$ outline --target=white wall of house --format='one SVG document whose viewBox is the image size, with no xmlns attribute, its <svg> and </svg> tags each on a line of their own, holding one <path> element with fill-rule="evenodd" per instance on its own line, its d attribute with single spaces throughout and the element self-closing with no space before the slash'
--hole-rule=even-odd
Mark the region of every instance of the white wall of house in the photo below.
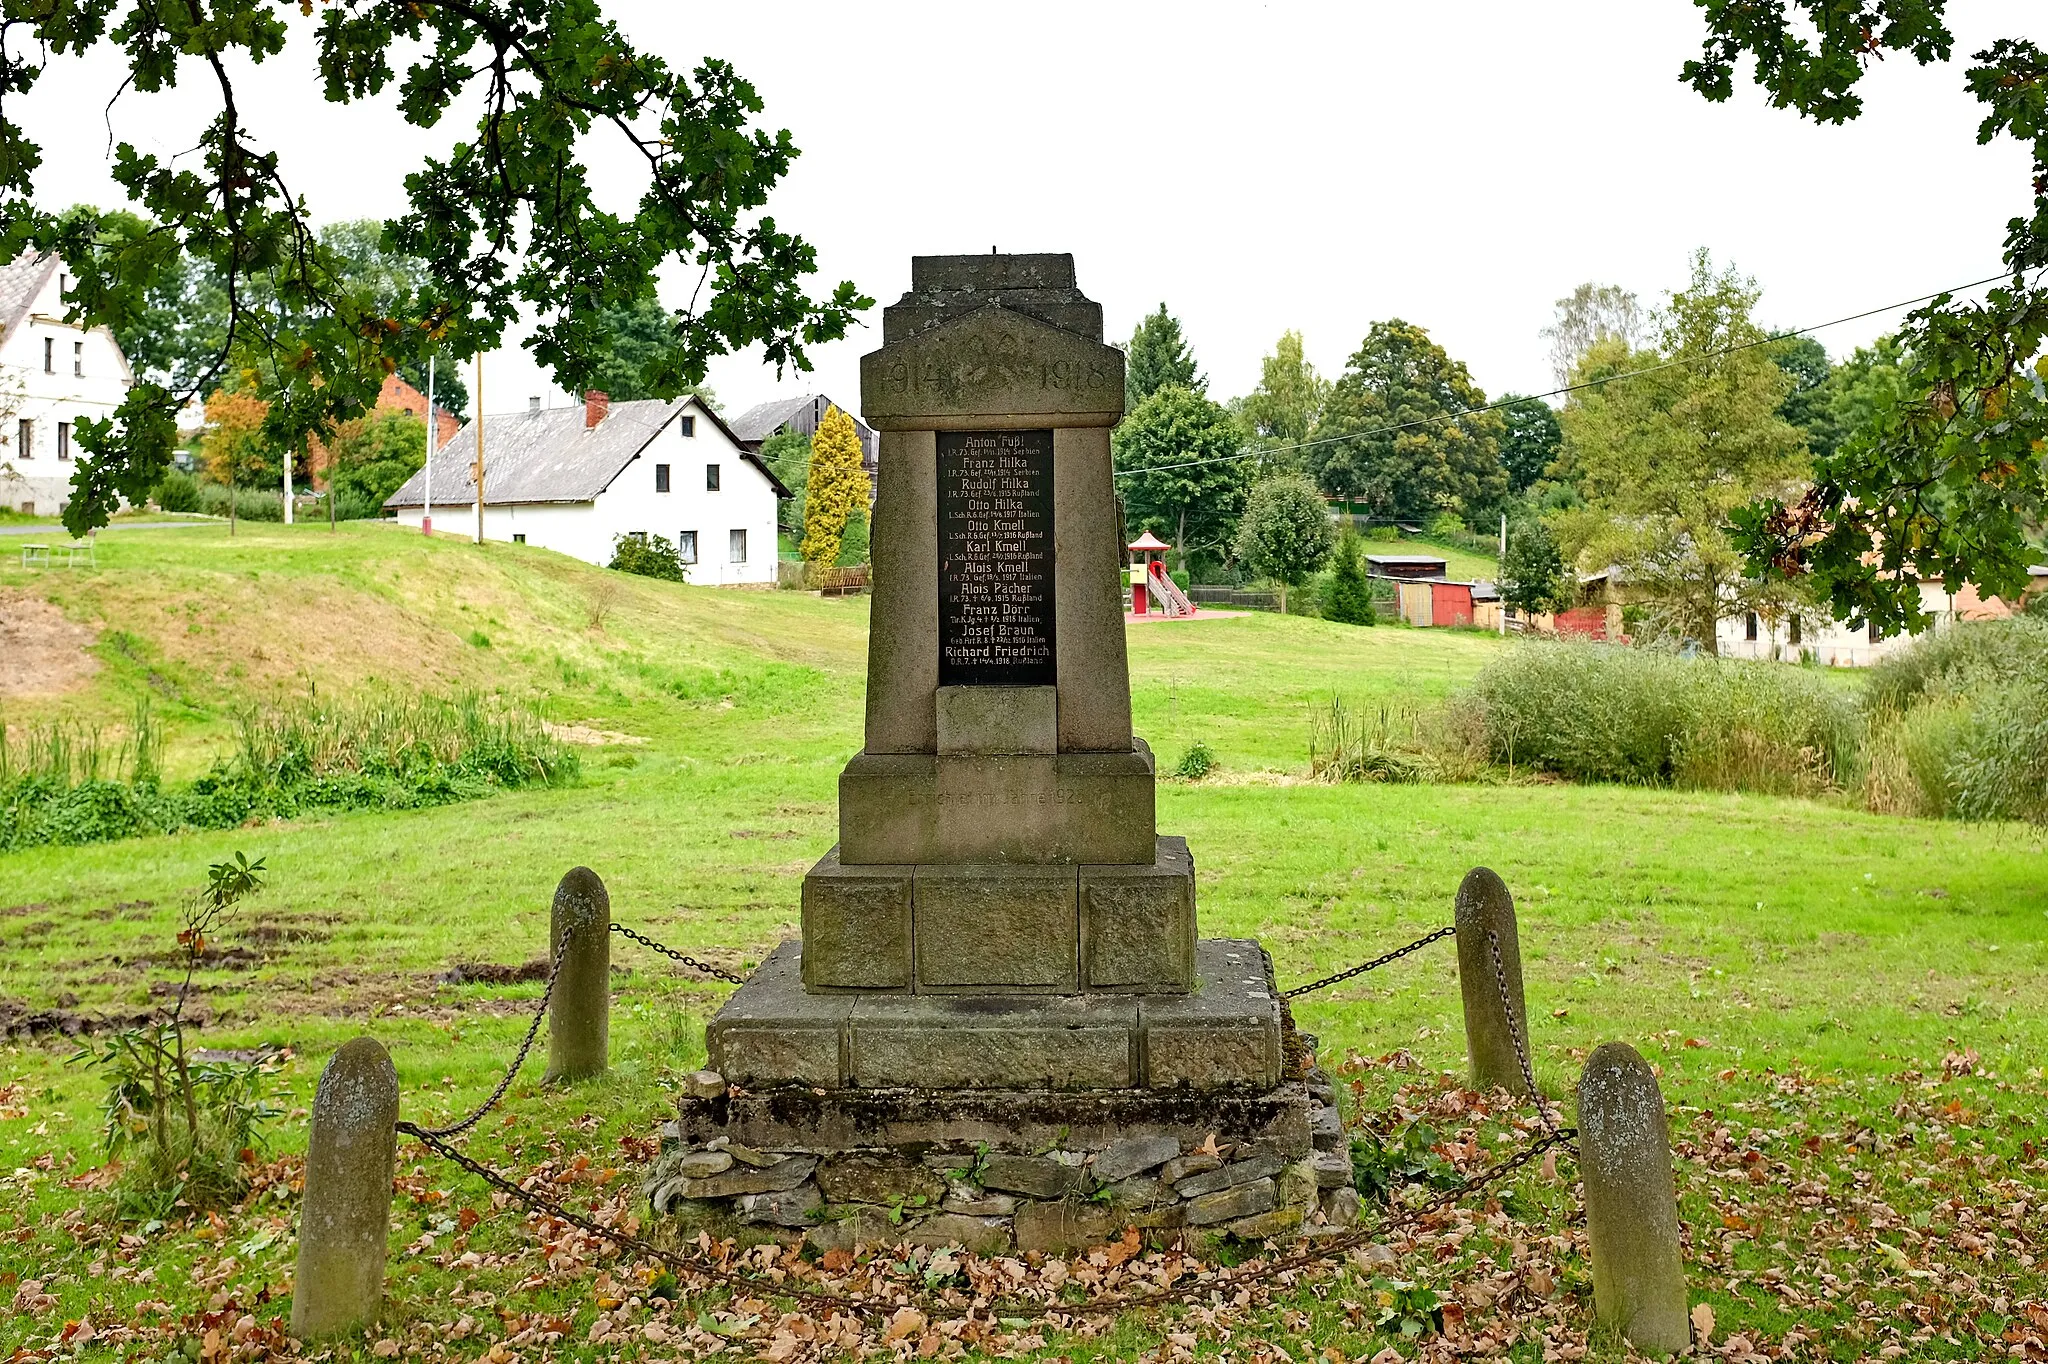
<svg viewBox="0 0 2048 1364">
<path fill-rule="evenodd" d="M 0 506 L 54 515 L 69 498 L 77 459 L 76 424 L 83 419 L 112 417 L 132 383 L 130 367 L 110 332 L 87 331 L 60 321 L 66 309 L 60 292 L 68 278 L 60 264 L 49 276 L 19 324 L 0 340 Z"/>
<path fill-rule="evenodd" d="M 1717 627 L 1717 648 L 1722 657 L 1799 662 L 1810 652 L 1821 665 L 1866 667 L 1910 646 L 1915 636 L 1900 634 L 1873 640 L 1867 628 L 1850 629 L 1847 624 L 1818 613 L 1803 614 L 1799 619 L 1795 641 L 1793 622 L 1788 618 L 1772 622 L 1750 612 L 1720 621 Z M 1949 628 L 1958 618 L 1956 597 L 1937 584 L 1920 584 L 1921 609 L 1933 617 L 1935 630 Z"/>
<path fill-rule="evenodd" d="M 688 566 L 689 582 L 700 585 L 775 585 L 777 572 L 776 495 L 770 480 L 692 404 L 685 415 L 696 415 L 691 436 L 682 434 L 683 421 L 672 421 L 592 502 L 485 504 L 485 539 L 544 547 L 599 565 L 610 563 L 616 536 L 638 532 L 676 544 L 682 535 L 694 534 L 695 562 Z M 432 508 L 435 533 L 474 536 L 474 502 Z M 418 527 L 423 509 L 409 506 L 396 510 L 399 523 Z M 435 457 L 467 461 L 472 455 L 451 445 Z M 658 491 L 659 469 L 666 466 L 668 491 Z M 713 465 L 718 471 L 718 489 L 708 487 Z"/>
</svg>

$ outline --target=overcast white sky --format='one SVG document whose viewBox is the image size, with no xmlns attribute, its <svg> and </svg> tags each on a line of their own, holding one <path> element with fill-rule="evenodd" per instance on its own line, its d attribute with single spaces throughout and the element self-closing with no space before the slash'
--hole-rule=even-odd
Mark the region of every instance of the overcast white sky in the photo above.
<svg viewBox="0 0 2048 1364">
<path fill-rule="evenodd" d="M 1703 30 L 1688 0 L 1564 0 L 1554 3 L 1132 4 L 690 4 L 613 0 L 606 6 L 637 41 L 683 67 L 706 55 L 728 58 L 762 90 L 768 127 L 789 127 L 803 153 L 770 210 L 818 247 L 820 293 L 847 277 L 879 301 L 868 330 L 815 353 L 816 374 L 778 376 L 751 356 L 724 358 L 709 376 L 729 413 L 778 394 L 816 390 L 858 404 L 857 356 L 879 344 L 879 308 L 907 289 L 911 254 L 1001 250 L 1074 252 L 1083 290 L 1103 303 L 1112 340 L 1163 299 L 1180 318 L 1219 399 L 1249 390 L 1280 332 L 1299 328 L 1318 368 L 1335 375 L 1373 320 L 1398 316 L 1427 327 L 1491 394 L 1551 387 L 1543 327 L 1557 298 L 1585 279 L 1624 285 L 1651 299 L 1681 281 L 1689 250 L 1704 245 L 1759 279 L 1768 324 L 1800 327 L 1995 273 L 2004 222 L 2027 206 L 2027 161 L 2017 145 L 1975 146 L 1979 109 L 1962 88 L 1968 54 L 2001 35 L 2048 40 L 2048 15 L 2039 4 L 1985 0 L 1954 6 L 1958 59 L 1926 70 L 1894 57 L 1866 83 L 1867 113 L 1845 128 L 1820 128 L 1768 107 L 1750 85 L 1729 105 L 1711 106 L 1677 81 Z M 245 79 L 244 116 L 284 156 L 287 175 L 322 219 L 390 215 L 403 208 L 402 174 L 463 128 L 420 133 L 385 108 L 326 106 L 304 42 Z M 36 193 L 45 203 L 115 202 L 101 112 L 119 68 L 62 62 L 14 112 L 47 147 Z M 193 70 L 172 100 L 128 94 L 114 112 L 115 134 L 167 155 L 189 144 L 213 87 Z M 552 386 L 521 350 L 486 358 L 487 411 L 512 411 Z M 599 136 L 592 154 L 623 207 L 639 192 L 630 161 Z M 1889 328 L 1895 313 L 1819 333 L 1835 356 Z"/>
</svg>

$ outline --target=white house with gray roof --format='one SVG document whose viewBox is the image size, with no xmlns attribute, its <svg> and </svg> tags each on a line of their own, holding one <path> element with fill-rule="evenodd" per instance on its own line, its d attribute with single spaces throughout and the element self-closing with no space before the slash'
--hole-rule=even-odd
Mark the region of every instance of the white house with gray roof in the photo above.
<svg viewBox="0 0 2048 1364">
<path fill-rule="evenodd" d="M 114 336 L 104 328 L 87 330 L 63 320 L 67 308 L 61 296 L 71 283 L 60 257 L 26 253 L 0 269 L 0 506 L 32 513 L 55 514 L 69 501 L 78 452 L 74 435 L 80 420 L 112 417 L 134 381 L 129 364 Z"/>
<path fill-rule="evenodd" d="M 703 585 L 775 585 L 777 574 L 777 502 L 790 492 L 697 397 L 612 403 L 595 391 L 579 406 L 490 415 L 484 418 L 485 538 L 551 549 L 601 566 L 610 562 L 618 536 L 640 534 L 678 546 L 691 582 Z M 474 536 L 476 495 L 471 473 L 478 438 L 473 420 L 434 453 L 429 465 L 385 501 L 402 524 L 418 527 L 424 519 L 428 473 L 432 475 L 431 513 L 434 532 Z"/>
</svg>

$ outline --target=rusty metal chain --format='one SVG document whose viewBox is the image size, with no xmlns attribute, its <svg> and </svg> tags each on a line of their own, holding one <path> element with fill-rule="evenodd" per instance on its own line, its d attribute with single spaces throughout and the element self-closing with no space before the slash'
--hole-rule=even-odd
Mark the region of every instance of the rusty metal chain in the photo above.
<svg viewBox="0 0 2048 1364">
<path fill-rule="evenodd" d="M 451 1146 L 438 1135 L 403 1120 L 396 1125 L 398 1131 L 418 1139 L 430 1149 L 525 1206 L 683 1272 L 701 1276 L 751 1292 L 800 1300 L 818 1307 L 847 1310 L 857 1316 L 871 1316 L 893 1305 L 866 1301 L 856 1296 L 812 1289 L 728 1269 L 661 1248 L 639 1236 L 601 1224 L 544 1195 L 528 1190 L 504 1175 Z"/>
<path fill-rule="evenodd" d="M 520 1184 L 450 1145 L 437 1134 L 402 1120 L 396 1128 L 517 1202 L 682 1273 L 693 1274 L 762 1296 L 787 1298 L 860 1317 L 875 1317 L 902 1303 L 916 1304 L 932 1317 L 1011 1316 L 1055 1312 L 1076 1315 L 1122 1310 L 1142 1310 L 1191 1300 L 1234 1284 L 1238 1278 L 1231 1269 L 1217 1270 L 1155 1293 L 1114 1295 L 1077 1304 L 994 1298 L 979 1305 L 948 1303 L 907 1288 L 883 1301 L 798 1285 L 725 1268 L 655 1245 L 640 1236 L 604 1225 Z M 1517 1154 L 1465 1179 L 1420 1204 L 1395 1210 L 1372 1226 L 1321 1239 L 1312 1247 L 1268 1263 L 1247 1265 L 1262 1278 L 1302 1269 L 1362 1246 L 1403 1225 L 1432 1216 L 1477 1191 L 1503 1181 L 1552 1147 L 1570 1147 L 1574 1129 L 1554 1130 Z"/>
<path fill-rule="evenodd" d="M 1443 927 L 1413 942 L 1356 966 L 1306 985 L 1282 993 L 1282 999 L 1291 999 L 1326 988 L 1385 965 L 1455 933 L 1455 925 Z"/>
<path fill-rule="evenodd" d="M 525 1035 L 509 1067 L 489 1096 L 467 1116 L 447 1126 L 433 1129 L 416 1129 L 421 1136 L 438 1138 L 457 1135 L 474 1126 L 499 1104 L 522 1068 L 536 1040 L 541 1023 L 547 1014 L 562 962 L 566 955 L 567 937 L 552 960 L 545 986 Z"/>
<path fill-rule="evenodd" d="M 643 934 L 616 922 L 611 922 L 610 931 L 638 943 L 674 960 L 718 980 L 737 985 L 744 983 L 744 977 L 702 961 L 656 941 Z"/>
<path fill-rule="evenodd" d="M 1489 927 L 1487 931 L 1490 956 L 1505 1019 L 1523 1080 L 1547 1134 L 1554 1139 L 1560 1131 L 1551 1115 L 1548 1104 L 1537 1087 L 1528 1050 L 1526 1010 L 1519 1019 L 1511 1002 L 1497 932 Z"/>
</svg>

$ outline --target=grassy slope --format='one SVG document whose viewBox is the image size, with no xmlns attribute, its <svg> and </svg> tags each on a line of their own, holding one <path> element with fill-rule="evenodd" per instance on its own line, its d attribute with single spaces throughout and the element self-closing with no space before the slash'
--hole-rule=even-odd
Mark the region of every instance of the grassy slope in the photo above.
<svg viewBox="0 0 2048 1364">
<path fill-rule="evenodd" d="M 308 1052 L 290 1078 L 303 1097 L 325 1048 L 368 1026 L 393 1049 L 412 1112 L 445 1113 L 482 1095 L 523 1024 L 514 1012 L 532 988 L 434 987 L 429 976 L 455 960 L 521 961 L 540 952 L 553 881 L 579 861 L 605 875 L 617 917 L 725 965 L 748 962 L 795 929 L 799 874 L 832 842 L 836 770 L 859 743 L 865 603 L 622 581 L 541 552 L 425 541 L 387 527 L 352 526 L 331 539 L 324 528 L 126 533 L 103 540 L 99 573 L 27 578 L 0 568 L 0 591 L 42 592 L 106 630 L 102 673 L 79 694 L 13 708 L 12 715 L 119 713 L 146 690 L 170 712 L 180 761 L 199 765 L 235 696 L 319 676 L 321 685 L 482 686 L 544 697 L 552 716 L 648 739 L 593 754 L 584 786 L 450 807 L 0 857 L 0 997 L 43 1008 L 68 992 L 87 1009 L 145 1003 L 153 974 L 133 959 L 168 946 L 174 906 L 230 848 L 268 857 L 274 880 L 233 929 L 266 951 L 262 966 L 203 976 L 211 1046 L 287 1042 Z M 1166 762 L 1199 737 L 1223 758 L 1220 780 L 1161 787 L 1160 828 L 1188 836 L 1199 861 L 1204 932 L 1263 936 L 1286 984 L 1323 974 L 1445 921 L 1457 879 L 1473 864 L 1493 865 L 1519 893 L 1541 1072 L 1560 1091 L 1588 1045 L 1610 1037 L 1638 1040 L 1662 1066 L 1674 1102 L 1713 1105 L 1729 1098 L 1715 1073 L 1732 1065 L 1818 1068 L 1863 1085 L 1964 1046 L 2017 1082 L 2048 1042 L 2036 1001 L 2048 979 L 2048 892 L 2038 831 L 1899 821 L 1804 801 L 1555 786 L 1331 788 L 1301 783 L 1309 707 L 1336 690 L 1358 705 L 1411 705 L 1455 687 L 1500 646 L 1485 636 L 1342 626 L 1261 615 L 1130 631 L 1138 723 Z M 548 1128 L 594 1112 L 593 1143 L 650 1130 L 671 1077 L 701 1057 L 701 1024 L 723 996 L 622 945 L 611 1080 L 564 1096 L 515 1088 L 516 1108 Z M 1410 1049 L 1431 1068 L 1457 1068 L 1462 1053 L 1450 956 L 1440 951 L 1301 1002 L 1298 1016 L 1332 1051 Z M 93 1084 L 52 1043 L 15 1043 L 0 1054 L 0 1079 L 30 1095 L 23 1118 L 0 1122 L 0 1169 L 49 1151 L 90 1164 Z M 26 1218 L 50 1217 L 77 1202 L 51 1175 L 16 1178 Z M 2008 1103 L 2040 1109 L 2038 1071 Z M 281 1273 L 288 1243 L 245 1272 Z M 616 591 L 602 629 L 590 625 L 593 599 Z M 167 1246 L 161 1271 L 201 1248 Z"/>
</svg>

